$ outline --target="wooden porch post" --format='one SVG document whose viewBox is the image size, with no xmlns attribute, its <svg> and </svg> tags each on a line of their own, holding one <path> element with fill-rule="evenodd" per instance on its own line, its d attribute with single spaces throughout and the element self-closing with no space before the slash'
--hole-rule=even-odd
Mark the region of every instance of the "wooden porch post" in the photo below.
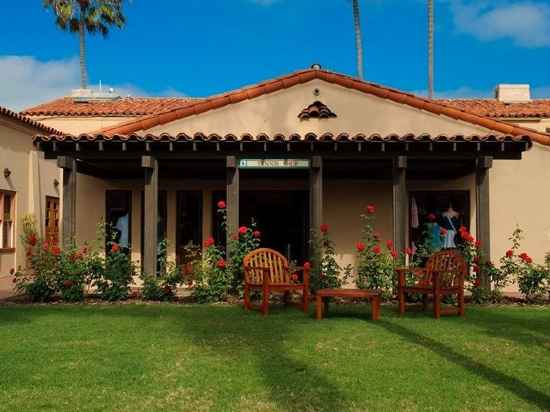
<svg viewBox="0 0 550 412">
<path fill-rule="evenodd" d="M 143 263 L 143 269 L 145 274 L 155 276 L 157 273 L 157 258 L 158 236 L 158 204 L 159 176 L 158 163 L 157 159 L 151 156 L 142 156 L 141 163 L 145 175 L 144 196 L 144 235 L 143 244 L 144 248 Z"/>
<path fill-rule="evenodd" d="M 407 220 L 408 198 L 406 186 L 406 179 L 407 157 L 403 156 L 398 156 L 394 159 L 393 168 L 393 232 L 394 246 L 398 253 L 400 253 L 406 248 L 406 234 Z"/>
<path fill-rule="evenodd" d="M 226 161 L 227 174 L 226 193 L 227 222 L 226 245 L 229 245 L 231 236 L 233 234 L 238 230 L 239 222 L 239 204 L 240 180 L 238 162 L 237 156 L 227 156 Z M 227 258 L 230 259 L 232 258 L 227 250 Z"/>
<path fill-rule="evenodd" d="M 309 202 L 310 216 L 309 220 L 310 226 L 310 232 L 309 237 L 311 241 L 313 232 L 318 235 L 320 231 L 320 226 L 323 222 L 323 166 L 322 157 L 318 156 L 314 156 L 311 160 L 310 175 L 309 183 L 310 187 Z"/>
<path fill-rule="evenodd" d="M 62 227 L 61 240 L 63 246 L 73 241 L 76 233 L 76 180 L 77 176 L 76 163 L 76 159 L 68 156 L 59 156 L 57 159 L 57 166 L 63 170 L 63 194 Z"/>
<path fill-rule="evenodd" d="M 490 229 L 490 198 L 489 171 L 492 166 L 492 157 L 482 157 L 477 159 L 476 176 L 476 224 L 477 238 L 481 243 L 480 248 L 485 260 L 491 260 Z M 483 273 L 481 273 L 481 285 L 486 288 L 491 287 L 488 277 Z"/>
</svg>

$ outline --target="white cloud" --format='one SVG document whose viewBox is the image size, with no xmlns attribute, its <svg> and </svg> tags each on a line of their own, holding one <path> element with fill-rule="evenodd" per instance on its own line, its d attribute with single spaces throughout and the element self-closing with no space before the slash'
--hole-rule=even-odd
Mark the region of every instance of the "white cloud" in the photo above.
<svg viewBox="0 0 550 412">
<path fill-rule="evenodd" d="M 0 56 L 0 105 L 17 111 L 57 98 L 70 95 L 71 90 L 79 87 L 79 64 L 77 58 L 59 60 L 41 61 L 31 56 Z M 150 94 L 133 84 L 103 84 L 104 88 L 114 87 L 116 93 L 124 96 L 128 95 L 137 96 L 146 96 Z M 182 96 L 184 94 L 174 89 L 169 88 L 158 95 Z"/>
<path fill-rule="evenodd" d="M 450 0 L 450 4 L 455 26 L 461 32 L 473 35 L 483 41 L 491 41 L 501 39 L 510 39 L 518 46 L 533 48 L 550 46 L 550 5 L 539 1 L 477 0 Z"/>
</svg>

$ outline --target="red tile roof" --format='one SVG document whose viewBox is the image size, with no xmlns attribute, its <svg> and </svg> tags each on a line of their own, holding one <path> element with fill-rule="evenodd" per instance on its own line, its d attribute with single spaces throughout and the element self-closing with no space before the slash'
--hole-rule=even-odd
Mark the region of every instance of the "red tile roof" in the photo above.
<svg viewBox="0 0 550 412">
<path fill-rule="evenodd" d="M 12 111 L 6 108 L 0 106 L 0 116 L 6 117 L 19 123 L 25 126 L 30 127 L 40 132 L 55 135 L 60 135 L 61 132 L 51 127 L 45 125 L 34 120 Z"/>
<path fill-rule="evenodd" d="M 504 103 L 494 99 L 448 99 L 444 100 L 438 100 L 439 103 L 483 116 L 493 118 L 550 118 L 550 100 L 546 99 L 533 100 L 529 102 L 521 103 Z"/>
<path fill-rule="evenodd" d="M 171 109 L 184 107 L 197 101 L 196 99 L 181 97 L 151 98 L 153 97 L 125 97 L 112 100 L 96 100 L 85 102 L 79 102 L 70 97 L 64 97 L 24 110 L 21 114 L 29 116 L 108 116 L 116 117 L 121 116 L 140 116 L 149 115 L 162 112 Z"/>
<path fill-rule="evenodd" d="M 338 117 L 335 113 L 323 103 L 319 101 L 315 101 L 315 102 L 311 104 L 302 110 L 298 116 L 302 120 L 306 120 L 312 118 L 326 119 Z"/>
<path fill-rule="evenodd" d="M 303 136 L 297 133 L 288 135 L 282 134 L 269 135 L 264 133 L 257 134 L 245 133 L 241 135 L 228 134 L 224 135 L 214 134 L 195 133 L 191 135 L 184 133 L 174 135 L 166 133 L 156 134 L 130 134 L 126 135 L 116 134 L 99 134 L 61 135 L 37 135 L 33 140 L 42 142 L 57 141 L 80 141 L 84 142 L 103 141 L 190 141 L 277 141 L 293 142 L 306 141 L 324 141 L 328 142 L 351 141 L 359 142 L 363 141 L 396 142 L 486 142 L 521 142 L 530 143 L 530 137 L 523 135 L 485 134 L 475 135 L 432 135 L 425 133 L 417 135 L 411 133 L 402 135 L 398 134 L 383 135 L 376 133 L 371 134 L 327 133 L 320 134 L 308 133 Z"/>
<path fill-rule="evenodd" d="M 419 97 L 412 94 L 356 79 L 349 76 L 322 70 L 308 69 L 242 89 L 190 103 L 184 107 L 172 108 L 162 112 L 146 116 L 103 129 L 99 133 L 108 134 L 131 134 L 141 130 L 147 130 L 157 126 L 190 116 L 195 115 L 287 88 L 317 79 L 359 91 L 433 113 L 438 115 L 442 115 L 492 130 L 500 134 L 518 136 L 524 135 L 541 144 L 550 145 L 550 135 L 526 128 L 513 125 L 493 119 L 471 112 L 453 107 L 435 100 Z"/>
</svg>

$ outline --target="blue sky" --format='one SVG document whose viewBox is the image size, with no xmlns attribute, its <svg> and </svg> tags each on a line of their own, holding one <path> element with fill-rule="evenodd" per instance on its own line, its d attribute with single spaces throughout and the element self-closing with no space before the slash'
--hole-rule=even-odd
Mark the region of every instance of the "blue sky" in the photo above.
<svg viewBox="0 0 550 412">
<path fill-rule="evenodd" d="M 125 30 L 114 30 L 106 41 L 101 37 L 89 38 L 88 64 L 91 82 L 97 84 L 100 80 L 126 94 L 206 96 L 278 76 L 319 63 L 325 68 L 355 75 L 355 53 L 350 0 L 134 0 L 126 8 L 128 21 Z M 537 97 L 550 97 L 550 0 L 436 0 L 436 90 L 441 97 L 487 97 L 498 82 L 530 83 Z M 0 104 L 18 109 L 67 93 L 78 85 L 78 38 L 55 28 L 51 14 L 42 9 L 40 0 L 19 0 L 0 4 Z M 367 80 L 422 94 L 426 88 L 426 0 L 361 0 L 365 58 L 365 74 Z"/>
</svg>

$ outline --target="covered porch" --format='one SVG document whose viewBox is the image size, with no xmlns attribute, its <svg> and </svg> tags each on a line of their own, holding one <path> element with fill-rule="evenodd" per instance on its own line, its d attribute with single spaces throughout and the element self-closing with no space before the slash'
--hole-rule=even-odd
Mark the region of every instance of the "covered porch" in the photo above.
<svg viewBox="0 0 550 412">
<path fill-rule="evenodd" d="M 180 260 L 183 247 L 188 244 L 199 246 L 210 235 L 223 242 L 216 223 L 215 203 L 223 198 L 227 205 L 228 227 L 233 230 L 255 218 L 264 234 L 264 240 L 294 260 L 307 259 L 307 243 L 311 230 L 318 230 L 321 223 L 330 223 L 342 262 L 352 263 L 355 243 L 359 234 L 359 216 L 368 202 L 376 202 L 379 212 L 379 228 L 382 236 L 393 241 L 399 251 L 412 244 L 415 235 L 411 227 L 411 200 L 427 210 L 449 202 L 460 203 L 463 222 L 479 239 L 486 256 L 490 256 L 490 208 L 489 175 L 493 161 L 518 160 L 531 143 L 527 136 L 486 135 L 480 136 L 415 135 L 315 134 L 297 135 L 206 135 L 198 133 L 193 135 L 180 134 L 47 136 L 36 136 L 35 143 L 50 158 L 56 158 L 63 171 L 62 220 L 62 239 L 87 240 L 90 227 L 102 218 L 109 222 L 109 191 L 127 191 L 128 243 L 133 257 L 141 262 L 145 273 L 156 273 L 158 240 L 169 239 L 169 257 Z"/>
</svg>

